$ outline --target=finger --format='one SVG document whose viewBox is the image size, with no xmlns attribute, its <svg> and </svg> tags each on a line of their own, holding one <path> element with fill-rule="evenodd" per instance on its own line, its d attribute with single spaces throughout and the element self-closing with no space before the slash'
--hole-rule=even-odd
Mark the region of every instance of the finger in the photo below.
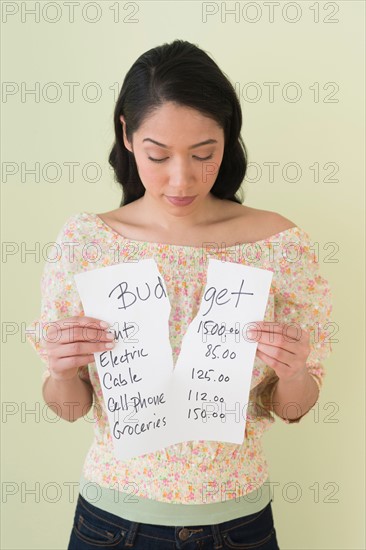
<svg viewBox="0 0 366 550">
<path fill-rule="evenodd" d="M 63 344 L 75 342 L 85 342 L 92 343 L 112 341 L 114 339 L 114 335 L 110 332 L 105 329 L 89 327 L 88 325 L 83 327 L 71 327 L 60 332 L 57 339 L 57 344 Z"/>
<path fill-rule="evenodd" d="M 107 328 L 110 324 L 101 319 L 83 315 L 84 316 L 73 316 L 66 319 L 65 320 L 70 321 L 77 324 L 79 326 L 83 326 L 89 323 L 95 323 L 103 328 Z M 59 321 L 63 321 L 64 320 L 59 320 Z"/>
<path fill-rule="evenodd" d="M 77 341 L 85 341 L 85 340 L 93 342 L 100 341 L 104 341 L 108 339 L 107 334 L 111 334 L 107 329 L 99 327 L 101 326 L 94 322 L 86 323 L 81 326 L 71 323 L 66 325 L 66 322 L 60 323 L 57 322 L 46 329 L 46 327 L 42 332 L 42 340 L 50 344 L 56 344 Z"/>
<path fill-rule="evenodd" d="M 42 323 L 43 332 L 52 333 L 50 332 L 54 331 L 58 332 L 65 329 L 69 329 L 71 327 L 85 327 L 85 326 L 105 329 L 109 327 L 109 324 L 102 320 L 97 319 L 92 317 L 84 317 L 75 316 L 67 318 L 55 320 Z"/>
<path fill-rule="evenodd" d="M 285 349 L 290 349 L 295 342 L 298 344 L 298 342 L 294 340 L 289 341 L 289 339 L 284 337 L 282 333 L 266 332 L 261 332 L 259 333 L 255 331 L 248 331 L 248 337 L 250 341 L 266 344 Z"/>
<path fill-rule="evenodd" d="M 295 351 L 293 351 L 299 344 L 297 340 L 288 341 L 288 339 L 285 339 L 282 334 L 262 333 L 260 337 L 255 339 L 258 343 L 258 345 L 261 344 L 274 347 L 285 350 L 290 352 L 295 353 Z"/>
<path fill-rule="evenodd" d="M 53 368 L 55 372 L 60 373 L 71 368 L 82 367 L 91 363 L 95 361 L 94 355 L 90 354 L 85 354 L 87 355 L 83 355 L 71 357 L 59 358 L 54 364 Z"/>
<path fill-rule="evenodd" d="M 248 334 L 253 333 L 253 336 L 259 337 L 263 334 L 274 334 L 283 335 L 286 340 L 290 341 L 294 340 L 298 341 L 309 334 L 298 324 L 293 322 L 289 323 L 284 323 L 261 321 L 262 322 L 256 321 L 258 322 L 253 322 L 248 325 Z"/>
<path fill-rule="evenodd" d="M 89 343 L 87 342 L 70 342 L 72 343 L 67 343 L 61 346 L 57 346 L 53 352 L 54 356 L 56 352 L 58 359 L 68 357 L 88 355 L 105 351 L 109 351 L 116 345 L 112 342 Z M 52 347 L 49 353 L 52 355 Z"/>
<path fill-rule="evenodd" d="M 258 349 L 257 348 L 257 353 L 259 358 L 264 361 L 267 365 L 274 369 L 276 369 L 279 367 L 286 369 L 291 368 L 289 364 L 279 361 L 272 356 L 265 353 Z"/>
<path fill-rule="evenodd" d="M 276 361 L 288 365 L 294 362 L 294 358 L 297 356 L 292 352 L 288 351 L 281 348 L 277 348 L 273 346 L 259 343 L 257 348 L 261 353 L 265 353 L 269 357 L 270 357 Z"/>
</svg>

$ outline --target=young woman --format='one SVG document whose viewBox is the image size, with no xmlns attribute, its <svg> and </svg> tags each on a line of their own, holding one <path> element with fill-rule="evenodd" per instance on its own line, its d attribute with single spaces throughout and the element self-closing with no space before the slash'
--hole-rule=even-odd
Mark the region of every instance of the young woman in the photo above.
<svg viewBox="0 0 366 550">
<path fill-rule="evenodd" d="M 235 548 L 278 549 L 271 507 L 271 488 L 267 464 L 261 448 L 261 435 L 277 417 L 289 423 L 297 422 L 316 404 L 324 372 L 322 364 L 331 350 L 322 330 L 331 313 L 331 297 L 328 282 L 320 276 L 308 233 L 278 213 L 246 207 L 236 195 L 244 179 L 247 163 L 246 149 L 240 135 L 242 116 L 239 102 L 232 85 L 208 54 L 189 42 L 178 40 L 144 52 L 127 72 L 114 112 L 115 142 L 108 159 L 124 192 L 120 208 L 101 214 L 85 212 L 72 215 L 63 226 L 56 240 L 62 252 L 59 261 L 45 265 L 42 281 L 42 315 L 34 324 L 52 322 L 40 341 L 30 334 L 29 339 L 46 363 L 43 390 L 44 400 L 62 417 L 72 422 L 86 414 L 93 405 L 96 433 L 84 464 L 69 549 L 120 548 L 152 549 Z M 134 260 L 154 257 L 165 280 L 172 308 L 169 325 L 173 354 L 177 358 L 184 333 L 198 309 L 206 278 L 208 256 L 274 271 L 264 322 L 257 324 L 258 347 L 252 377 L 245 435 L 243 445 L 211 441 L 187 441 L 123 461 L 115 458 L 103 395 L 93 354 L 114 347 L 103 320 L 85 316 L 73 277 L 77 272 L 123 262 L 133 250 Z M 102 251 L 94 258 L 87 258 L 83 251 L 90 241 Z M 84 326 L 100 322 L 100 330 L 88 328 L 87 338 Z M 215 243 L 208 254 L 202 244 Z M 71 256 L 69 242 L 77 243 Z M 310 338 L 313 330 L 318 338 Z"/>
</svg>

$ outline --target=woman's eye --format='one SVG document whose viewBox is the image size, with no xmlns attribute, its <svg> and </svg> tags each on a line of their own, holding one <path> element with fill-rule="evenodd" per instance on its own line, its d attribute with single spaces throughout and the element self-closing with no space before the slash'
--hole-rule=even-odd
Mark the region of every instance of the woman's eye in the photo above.
<svg viewBox="0 0 366 550">
<path fill-rule="evenodd" d="M 207 157 L 203 158 L 199 157 L 194 157 L 198 160 L 203 161 L 211 159 L 213 156 L 212 154 Z"/>
<path fill-rule="evenodd" d="M 157 159 L 150 157 L 148 157 L 148 159 L 154 162 L 160 163 L 165 161 L 167 159 L 165 158 L 161 159 Z M 212 154 L 207 157 L 203 158 L 195 156 L 194 158 L 198 159 L 196 160 L 205 161 L 210 159 L 214 156 Z"/>
<path fill-rule="evenodd" d="M 150 157 L 148 157 L 148 159 L 154 162 L 159 162 L 157 163 L 162 162 L 167 159 L 157 159 Z"/>
</svg>

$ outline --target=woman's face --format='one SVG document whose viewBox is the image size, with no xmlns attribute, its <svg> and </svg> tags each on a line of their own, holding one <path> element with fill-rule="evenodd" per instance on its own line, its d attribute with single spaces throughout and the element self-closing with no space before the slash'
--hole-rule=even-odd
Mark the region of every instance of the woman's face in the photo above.
<svg viewBox="0 0 366 550">
<path fill-rule="evenodd" d="M 134 154 L 140 178 L 145 188 L 145 195 L 163 205 L 170 211 L 189 213 L 200 207 L 207 198 L 216 178 L 224 154 L 224 132 L 213 119 L 204 116 L 197 110 L 170 102 L 166 102 L 149 117 L 145 119 L 142 125 L 132 136 L 132 142 L 128 142 L 125 132 L 124 117 L 119 117 L 123 125 L 124 140 L 125 146 Z M 187 197 L 194 198 L 191 200 L 178 200 Z"/>
</svg>

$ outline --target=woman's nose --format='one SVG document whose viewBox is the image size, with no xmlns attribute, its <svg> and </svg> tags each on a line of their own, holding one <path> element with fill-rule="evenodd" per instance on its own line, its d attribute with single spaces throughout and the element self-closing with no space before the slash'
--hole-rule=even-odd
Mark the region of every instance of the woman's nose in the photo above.
<svg viewBox="0 0 366 550">
<path fill-rule="evenodd" d="M 181 160 L 180 162 L 179 160 L 172 164 L 171 169 L 170 175 L 169 173 L 170 179 L 170 184 L 176 188 L 180 188 L 184 189 L 188 187 L 194 178 L 192 167 L 189 162 Z"/>
</svg>

